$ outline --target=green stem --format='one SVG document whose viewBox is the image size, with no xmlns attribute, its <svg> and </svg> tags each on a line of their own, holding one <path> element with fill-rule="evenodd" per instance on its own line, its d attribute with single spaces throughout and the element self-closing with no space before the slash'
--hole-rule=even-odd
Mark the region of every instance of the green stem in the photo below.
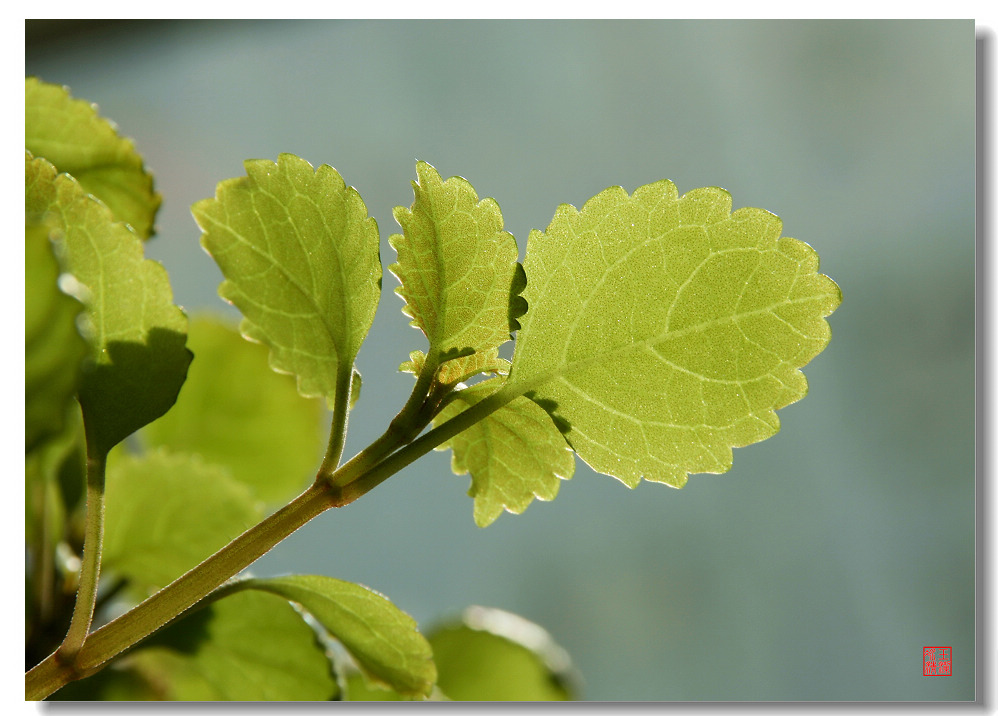
<svg viewBox="0 0 998 716">
<path fill-rule="evenodd" d="M 367 449 L 328 476 L 319 474 L 312 486 L 292 502 L 240 536 L 200 564 L 128 612 L 92 633 L 70 661 L 56 651 L 26 674 L 26 700 L 43 699 L 69 682 L 96 672 L 110 659 L 130 648 L 196 604 L 299 528 L 329 508 L 349 504 L 418 458 L 520 395 L 522 391 L 504 388 L 391 454 L 385 452 L 388 446 L 405 436 L 422 429 L 432 416 L 432 409 L 424 409 L 432 373 L 421 399 L 412 398 L 397 418 L 404 417 L 395 433 L 389 431 Z M 360 464 L 375 459 L 376 452 L 381 454 L 371 467 L 359 468 Z"/>
<path fill-rule="evenodd" d="M 352 502 L 368 492 L 389 477 L 440 445 L 462 432 L 522 394 L 516 387 L 507 386 L 419 437 L 407 445 L 388 456 L 375 466 L 344 486 L 341 499 L 344 504 Z"/>
<path fill-rule="evenodd" d="M 411 393 L 404 406 L 392 420 L 384 433 L 370 445 L 326 478 L 333 486 L 342 487 L 351 482 L 401 446 L 409 442 L 424 429 L 433 415 L 426 416 L 424 408 L 428 395 L 436 384 L 434 380 L 436 371 L 439 366 L 439 353 L 432 349 L 427 356 Z"/>
<path fill-rule="evenodd" d="M 352 367 L 350 371 L 342 371 L 338 378 L 335 392 L 330 437 L 322 463 L 319 469 L 319 475 L 330 475 L 337 469 L 344 449 L 353 374 Z"/>
<path fill-rule="evenodd" d="M 327 485 L 317 482 L 292 502 L 241 535 L 206 560 L 123 615 L 90 634 L 80 649 L 72 655 L 65 655 L 60 648 L 26 674 L 26 701 L 43 699 L 65 684 L 99 670 L 105 662 L 137 643 L 171 621 L 257 559 L 298 528 L 337 503 Z"/>
<path fill-rule="evenodd" d="M 57 652 L 61 660 L 72 661 L 86 641 L 96 605 L 104 527 L 104 490 L 107 453 L 96 450 L 88 443 L 86 474 L 86 504 L 85 537 L 78 591 L 71 621 L 66 637 Z"/>
</svg>

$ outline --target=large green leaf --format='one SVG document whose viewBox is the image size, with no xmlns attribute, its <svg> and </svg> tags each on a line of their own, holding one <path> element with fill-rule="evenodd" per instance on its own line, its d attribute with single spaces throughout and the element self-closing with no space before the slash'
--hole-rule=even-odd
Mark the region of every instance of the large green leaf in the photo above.
<svg viewBox="0 0 998 716">
<path fill-rule="evenodd" d="M 634 487 L 642 478 L 681 487 L 691 472 L 724 472 L 731 466 L 731 449 L 767 438 L 779 429 L 775 410 L 804 397 L 808 384 L 799 369 L 825 347 L 831 335 L 825 318 L 840 304 L 840 291 L 833 281 L 818 272 L 818 256 L 807 244 L 781 236 L 781 221 L 760 208 L 732 211 L 730 194 L 716 187 L 694 190 L 680 198 L 672 182 L 662 181 L 639 188 L 630 197 L 619 186 L 608 189 L 588 201 L 580 212 L 568 204 L 559 207 L 546 232 L 530 233 L 525 263 L 528 310 L 518 334 L 508 395 L 528 393 L 568 424 L 567 439 L 587 464 Z"/>
<path fill-rule="evenodd" d="M 73 98 L 65 87 L 46 83 L 29 76 L 25 83 L 25 148 L 55 165 L 59 171 L 69 173 L 78 180 L 86 192 L 93 194 L 110 208 L 116 220 L 129 223 L 140 237 L 147 238 L 152 234 L 155 216 L 161 202 L 161 196 L 153 190 L 153 182 L 131 140 L 120 136 L 114 124 L 99 116 L 95 106 L 83 100 Z"/>
<path fill-rule="evenodd" d="M 394 215 L 404 232 L 390 237 L 390 243 L 398 253 L 398 262 L 388 267 L 403 284 L 396 290 L 406 302 L 404 311 L 429 339 L 430 354 L 439 356 L 464 352 L 487 352 L 510 339 L 510 293 L 517 265 L 516 240 L 504 229 L 499 205 L 492 199 L 479 200 L 474 188 L 462 177 L 452 177 L 445 182 L 431 165 L 421 161 L 417 165 L 417 181 L 413 182 L 414 200 L 411 208 L 396 207 Z"/>
<path fill-rule="evenodd" d="M 354 360 L 372 322 L 379 298 L 381 275 L 378 229 L 356 190 L 346 185 L 336 170 L 325 164 L 314 170 L 309 163 L 291 154 L 280 154 L 278 161 L 252 160 L 245 162 L 247 176 L 219 182 L 215 197 L 194 204 L 193 215 L 204 233 L 201 243 L 218 264 L 226 278 L 218 293 L 239 308 L 245 317 L 241 329 L 244 336 L 270 346 L 273 368 L 297 375 L 299 391 L 306 396 L 322 395 L 333 401 L 337 392 L 348 400 Z"/>
<path fill-rule="evenodd" d="M 549 701 L 572 700 L 578 698 L 578 680 L 567 654 L 543 628 L 517 615 L 497 609 L 470 606 L 459 621 L 438 626 L 429 636 L 439 673 L 438 684 L 440 690 L 447 698 L 460 701 Z"/>
<path fill-rule="evenodd" d="M 72 177 L 58 173 L 51 163 L 26 153 L 26 215 L 49 217 L 59 237 L 58 244 L 63 266 L 87 289 L 85 335 L 90 345 L 90 356 L 84 365 L 79 397 L 89 438 L 97 451 L 105 453 L 131 433 L 165 413 L 174 404 L 192 356 L 185 346 L 187 318 L 173 302 L 167 273 L 160 264 L 144 258 L 142 241 L 126 225 L 113 221 L 108 208 L 88 195 Z"/>
<path fill-rule="evenodd" d="M 176 405 L 164 416 L 144 428 L 141 434 L 149 445 L 166 447 L 174 451 L 200 454 L 206 461 L 229 467 L 233 477 L 249 486 L 257 497 L 269 502 L 285 501 L 301 490 L 314 472 L 322 452 L 323 411 L 320 401 L 303 398 L 298 394 L 293 377 L 275 372 L 268 366 L 268 348 L 245 340 L 224 320 L 207 316 L 192 318 L 189 326 L 188 345 L 198 357 L 192 364 Z"/>
<path fill-rule="evenodd" d="M 68 410 L 72 404 L 79 385 L 82 360 L 88 353 L 87 345 L 78 332 L 76 321 L 83 308 L 79 301 L 60 290 L 58 281 L 61 270 L 49 239 L 49 229 L 43 224 L 34 223 L 26 226 L 25 239 L 25 448 L 28 453 L 44 440 L 62 431 Z"/>
<path fill-rule="evenodd" d="M 246 588 L 264 590 L 281 596 L 299 604 L 342 644 L 369 678 L 407 696 L 424 696 L 429 694 L 436 679 L 436 673 L 429 644 L 417 630 L 415 621 L 392 604 L 386 597 L 364 586 L 327 577 L 311 575 L 296 575 L 267 579 L 250 579 L 241 584 Z"/>
<path fill-rule="evenodd" d="M 484 527 L 492 523 L 504 509 L 516 514 L 522 513 L 535 496 L 542 500 L 552 500 L 557 494 L 561 479 L 570 479 L 574 471 L 574 455 L 548 413 L 534 402 L 521 396 L 493 412 L 444 444 L 452 449 L 452 469 L 457 474 L 471 473 L 472 483 L 468 494 L 474 498 L 474 520 L 479 526 Z M 434 420 L 434 424 L 441 424 L 495 392 L 501 385 L 501 379 L 492 379 L 457 392 L 453 401 L 444 408 Z"/>
<path fill-rule="evenodd" d="M 97 700 L 255 701 L 330 700 L 338 691 L 330 663 L 314 632 L 287 601 L 273 595 L 256 592 L 241 592 L 230 595 L 184 617 L 152 637 L 144 645 L 95 676 L 57 692 L 56 697 L 64 699 Z"/>
<path fill-rule="evenodd" d="M 165 585 L 195 566 L 263 517 L 247 486 L 233 479 L 224 468 L 208 464 L 196 456 L 155 451 L 141 457 L 119 456 L 116 450 L 108 466 L 106 480 L 105 534 L 102 567 L 128 579 L 139 593 L 145 594 Z"/>
</svg>

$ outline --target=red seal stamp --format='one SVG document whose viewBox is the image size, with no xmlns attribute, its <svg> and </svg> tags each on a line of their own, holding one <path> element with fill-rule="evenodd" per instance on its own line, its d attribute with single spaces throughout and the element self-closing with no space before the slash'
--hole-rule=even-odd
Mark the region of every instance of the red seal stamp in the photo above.
<svg viewBox="0 0 998 716">
<path fill-rule="evenodd" d="M 923 648 L 923 676 L 952 676 L 952 651 L 951 647 L 938 646 L 927 646 Z"/>
</svg>

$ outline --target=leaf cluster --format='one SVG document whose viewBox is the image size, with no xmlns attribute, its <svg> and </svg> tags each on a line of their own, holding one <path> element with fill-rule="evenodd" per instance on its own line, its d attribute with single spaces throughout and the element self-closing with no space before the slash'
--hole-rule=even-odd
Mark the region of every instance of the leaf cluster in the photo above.
<svg viewBox="0 0 998 716">
<path fill-rule="evenodd" d="M 215 194 L 191 207 L 204 247 L 225 275 L 218 294 L 244 315 L 238 329 L 211 315 L 190 319 L 173 302 L 166 270 L 143 256 L 161 199 L 132 142 L 67 90 L 29 78 L 26 82 L 26 421 L 29 665 L 71 641 L 79 616 L 67 617 L 75 589 L 93 599 L 71 656 L 84 645 L 93 611 L 181 592 L 211 568 L 212 559 L 277 526 L 310 494 L 326 500 L 320 510 L 347 504 L 433 448 L 451 450 L 454 473 L 469 474 L 474 520 L 484 528 L 505 512 L 522 513 L 534 499 L 552 500 L 575 471 L 575 458 L 633 488 L 643 479 L 681 488 L 690 473 L 727 471 L 735 448 L 765 439 L 780 428 L 776 411 L 806 395 L 802 368 L 829 343 L 828 317 L 842 299 L 808 244 L 783 236 L 780 219 L 760 209 L 733 209 L 730 195 L 717 187 L 680 193 L 665 179 L 628 192 L 612 186 L 578 208 L 561 204 L 546 229 L 529 232 L 523 263 L 495 199 L 481 199 L 468 181 L 417 162 L 412 205 L 393 210 L 401 231 L 389 237 L 404 313 L 425 339 L 399 366 L 416 377 L 412 393 L 382 437 L 348 461 L 341 461 L 350 410 L 361 394 L 356 358 L 373 320 L 383 283 L 378 229 L 359 193 L 328 164 L 317 167 L 291 154 L 245 162 L 245 175 L 219 182 Z M 542 629 L 501 611 L 476 608 L 422 637 L 411 617 L 370 588 L 317 574 L 229 580 L 223 575 L 185 602 L 195 608 L 96 675 L 60 690 L 60 697 L 115 699 L 567 699 L 577 694 L 568 660 Z M 513 339 L 512 361 L 499 353 Z"/>
</svg>

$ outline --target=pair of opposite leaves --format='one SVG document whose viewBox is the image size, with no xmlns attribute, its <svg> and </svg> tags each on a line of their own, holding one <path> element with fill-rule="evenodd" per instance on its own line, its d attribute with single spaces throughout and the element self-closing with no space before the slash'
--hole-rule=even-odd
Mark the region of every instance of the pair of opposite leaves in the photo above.
<svg viewBox="0 0 998 716">
<path fill-rule="evenodd" d="M 808 386 L 800 369 L 826 346 L 831 334 L 825 319 L 842 300 L 836 283 L 818 272 L 818 255 L 804 242 L 781 236 L 781 220 L 760 208 L 731 211 L 731 195 L 719 188 L 696 189 L 681 196 L 666 179 L 639 188 L 630 195 L 618 186 L 603 191 L 579 209 L 561 204 L 546 231 L 531 231 L 521 269 L 514 237 L 504 231 L 500 209 L 493 199 L 480 200 L 470 184 L 458 176 L 444 181 L 429 164 L 419 162 L 412 208 L 397 207 L 394 216 L 404 231 L 389 238 L 399 261 L 388 268 L 400 279 L 405 312 L 430 341 L 426 353 L 415 351 L 401 368 L 418 374 L 428 365 L 441 383 L 457 384 L 483 372 L 499 375 L 458 391 L 433 422 L 438 425 L 486 399 L 492 412 L 450 440 L 455 473 L 471 472 L 476 522 L 486 526 L 504 510 L 521 513 L 533 498 L 551 499 L 574 470 L 573 448 L 591 467 L 634 487 L 642 478 L 681 487 L 692 472 L 725 472 L 731 465 L 731 449 L 770 437 L 780 427 L 775 411 L 805 396 Z M 378 229 L 357 192 L 326 164 L 316 169 L 295 155 L 283 154 L 276 161 L 246 161 L 247 176 L 220 182 L 215 197 L 194 204 L 193 213 L 204 234 L 201 242 L 226 275 L 219 294 L 243 311 L 243 334 L 271 346 L 273 367 L 297 375 L 300 393 L 347 400 L 358 350 L 373 320 L 381 285 Z M 512 365 L 497 355 L 512 329 L 518 331 Z"/>
</svg>

